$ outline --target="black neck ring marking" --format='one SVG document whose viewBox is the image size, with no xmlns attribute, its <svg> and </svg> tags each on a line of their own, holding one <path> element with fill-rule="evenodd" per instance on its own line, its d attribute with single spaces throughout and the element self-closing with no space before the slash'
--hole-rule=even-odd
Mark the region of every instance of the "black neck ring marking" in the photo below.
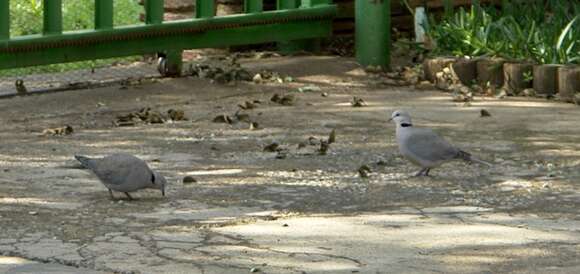
<svg viewBox="0 0 580 274">
<path fill-rule="evenodd" d="M 403 123 L 402 122 L 401 127 L 412 127 L 412 124 L 410 123 Z"/>
</svg>

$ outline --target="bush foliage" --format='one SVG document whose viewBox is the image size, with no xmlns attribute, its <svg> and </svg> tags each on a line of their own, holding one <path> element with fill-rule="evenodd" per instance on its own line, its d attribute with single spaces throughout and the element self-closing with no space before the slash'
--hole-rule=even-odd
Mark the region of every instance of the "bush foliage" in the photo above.
<svg viewBox="0 0 580 274">
<path fill-rule="evenodd" d="M 453 12 L 448 12 L 439 20 L 432 16 L 429 21 L 428 33 L 435 45 L 434 50 L 436 54 L 452 54 L 458 56 L 479 56 L 483 55 L 498 56 L 512 59 L 527 60 L 544 64 L 548 63 L 563 64 L 580 62 L 580 1 L 554 0 L 504 0 L 501 8 L 481 6 L 476 0 L 469 10 L 461 8 Z"/>
</svg>

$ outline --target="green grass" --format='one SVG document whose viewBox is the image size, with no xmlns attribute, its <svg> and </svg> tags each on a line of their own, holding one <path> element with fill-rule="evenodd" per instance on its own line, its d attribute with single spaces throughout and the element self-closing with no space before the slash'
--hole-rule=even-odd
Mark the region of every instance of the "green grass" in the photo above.
<svg viewBox="0 0 580 274">
<path fill-rule="evenodd" d="M 41 0 L 10 0 L 11 37 L 42 33 L 43 9 Z M 63 27 L 64 31 L 90 29 L 94 29 L 94 0 L 63 0 Z M 0 70 L 0 76 L 16 76 L 34 73 L 49 73 L 64 72 L 72 70 L 95 68 L 107 66 L 113 62 L 124 61 L 134 61 L 139 58 L 134 56 L 132 57 L 88 61 L 23 68 L 8 70 Z M 114 0 L 114 22 L 115 26 L 140 24 L 139 17 L 141 12 L 143 12 L 143 7 L 138 4 L 138 0 Z"/>
<path fill-rule="evenodd" d="M 38 34 L 42 32 L 42 16 L 43 12 L 42 1 L 38 0 L 10 0 L 11 24 L 11 37 L 33 34 Z M 65 31 L 86 29 L 90 29 L 94 28 L 94 0 L 63 0 L 63 28 Z M 140 23 L 139 18 L 140 13 L 143 12 L 143 7 L 138 4 L 138 0 L 114 0 L 114 21 L 116 26 L 136 24 Z"/>
</svg>

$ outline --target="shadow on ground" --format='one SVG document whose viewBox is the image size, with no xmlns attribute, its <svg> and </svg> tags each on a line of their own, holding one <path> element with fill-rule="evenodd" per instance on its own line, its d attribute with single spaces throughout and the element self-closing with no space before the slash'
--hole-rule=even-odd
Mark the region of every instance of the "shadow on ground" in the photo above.
<svg viewBox="0 0 580 274">
<path fill-rule="evenodd" d="M 297 80 L 286 84 L 244 84 L 220 85 L 194 78 L 166 79 L 121 88 L 115 87 L 22 97 L 0 100 L 0 225 L 0 273 L 31 273 L 42 269 L 59 273 L 85 273 L 89 270 L 105 272 L 140 273 L 242 273 L 254 268 L 266 273 L 481 273 L 576 273 L 580 271 L 578 221 L 580 164 L 579 135 L 580 109 L 576 106 L 530 98 L 478 98 L 468 107 L 451 102 L 450 95 L 436 91 L 416 91 L 410 88 L 382 86 L 355 66 L 352 60 L 327 57 L 296 57 L 243 62 L 250 70 L 272 69 Z M 496 165 L 490 168 L 456 162 L 434 170 L 431 178 L 413 178 L 409 176 L 418 169 L 397 155 L 393 126 L 385 121 L 394 109 L 407 109 L 417 125 L 433 127 L 459 146 Z M 71 158 L 78 153 L 96 156 L 125 151 L 140 156 L 171 180 L 167 199 L 152 191 L 137 192 L 138 201 L 110 200 L 104 187 Z M 183 109 L 189 121 L 121 127 L 111 126 L 116 116 L 148 107 L 164 112 L 172 108 Z M 238 103 L 259 100 L 258 108 L 244 111 L 261 127 L 252 131 L 246 123 L 228 124 L 211 122 L 216 115 L 232 115 L 239 110 Z M 326 138 L 332 129 L 336 129 L 337 139 L 326 155 L 319 155 L 318 146 L 307 144 L 311 136 L 318 140 Z M 69 136 L 40 136 L 44 129 L 69 124 L 76 130 Z M 294 106 L 282 106 L 269 101 L 273 93 L 296 94 Z M 297 87 L 315 83 L 329 96 L 322 97 L 320 92 L 297 93 Z M 287 151 L 283 157 L 262 148 L 276 141 Z M 367 107 L 353 108 L 349 103 L 354 95 L 367 101 Z M 368 178 L 361 178 L 356 170 L 366 164 L 373 170 Z M 190 175 L 198 182 L 183 185 L 182 177 Z M 478 116 L 483 107 L 493 115 L 487 119 Z"/>
</svg>

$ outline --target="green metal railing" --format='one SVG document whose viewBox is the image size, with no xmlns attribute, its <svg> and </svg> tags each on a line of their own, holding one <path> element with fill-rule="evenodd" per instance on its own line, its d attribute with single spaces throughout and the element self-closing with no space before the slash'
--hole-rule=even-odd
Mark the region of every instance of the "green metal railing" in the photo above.
<svg viewBox="0 0 580 274">
<path fill-rule="evenodd" d="M 211 0 L 196 0 L 196 11 L 193 19 L 163 22 L 163 0 L 145 0 L 145 24 L 114 27 L 113 20 L 113 0 L 94 0 L 94 29 L 63 32 L 62 0 L 43 0 L 43 29 L 41 34 L 10 37 L 10 16 L 19 16 L 9 12 L 9 0 L 0 0 L 0 69 L 6 69 L 107 58 L 144 54 L 159 54 L 166 59 L 161 72 L 168 75 L 177 74 L 181 71 L 181 52 L 186 49 L 229 46 L 270 42 L 279 42 L 290 47 L 305 46 L 305 41 L 327 37 L 332 33 L 332 20 L 336 14 L 336 6 L 329 0 L 278 0 L 278 11 L 263 11 L 263 4 L 261 0 L 246 0 L 244 4 L 245 13 L 225 16 L 215 16 L 215 2 Z"/>
</svg>

